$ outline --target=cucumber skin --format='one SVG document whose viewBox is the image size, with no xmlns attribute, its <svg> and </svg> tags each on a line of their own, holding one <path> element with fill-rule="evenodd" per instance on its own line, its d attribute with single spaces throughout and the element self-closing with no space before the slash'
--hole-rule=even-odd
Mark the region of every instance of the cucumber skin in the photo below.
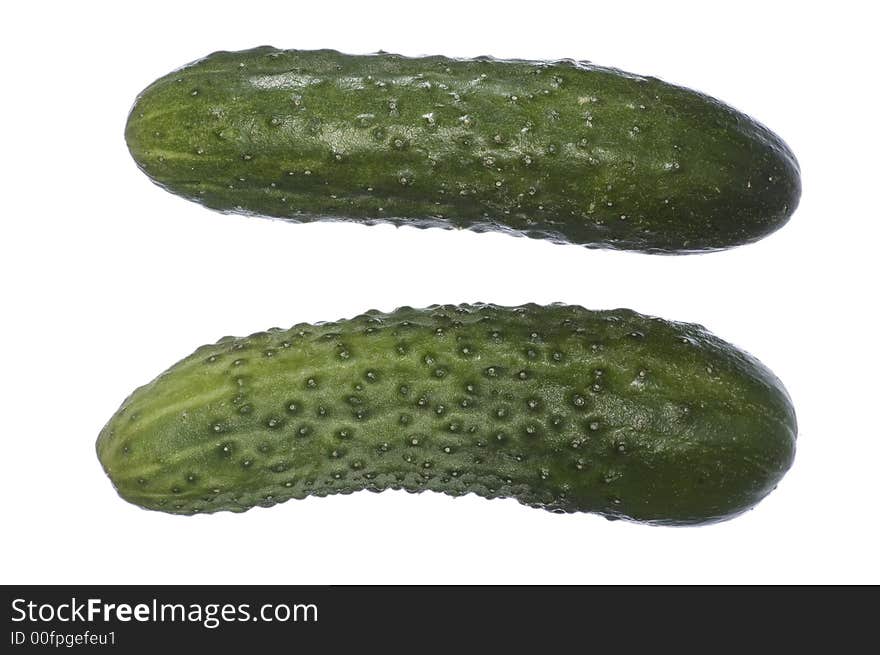
<svg viewBox="0 0 880 655">
<path fill-rule="evenodd" d="M 216 210 L 304 221 L 344 219 L 358 222 L 501 231 L 587 246 L 660 253 L 706 252 L 753 242 L 780 228 L 795 210 L 800 196 L 799 168 L 790 150 L 776 135 L 747 116 L 707 96 L 654 79 L 572 61 L 540 62 L 485 58 L 458 60 L 437 56 L 412 59 L 393 54 L 347 55 L 331 50 L 299 51 L 263 47 L 240 52 L 217 52 L 157 80 L 140 94 L 129 116 L 125 134 L 132 157 L 146 174 L 167 190 Z"/>
<path fill-rule="evenodd" d="M 367 313 L 350 320 L 273 330 L 205 345 L 129 396 L 99 435 L 96 453 L 122 498 L 149 509 L 182 514 L 239 511 L 308 496 L 395 489 L 514 498 L 527 505 L 559 512 L 591 512 L 658 525 L 700 524 L 728 519 L 752 507 L 774 488 L 793 461 L 797 428 L 793 407 L 780 381 L 756 360 L 696 326 L 647 317 L 628 310 L 596 311 L 565 305 L 506 307 L 479 304 Z"/>
</svg>

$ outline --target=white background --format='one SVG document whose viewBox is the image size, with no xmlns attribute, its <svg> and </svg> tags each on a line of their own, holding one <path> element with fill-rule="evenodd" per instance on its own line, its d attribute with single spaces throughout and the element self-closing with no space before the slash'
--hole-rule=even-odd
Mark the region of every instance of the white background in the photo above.
<svg viewBox="0 0 880 655">
<path fill-rule="evenodd" d="M 458 2 L 160 2 L 144 3 L 12 3 L 3 10 L 1 116 L 3 349 L 0 358 L 2 526 L 0 583 L 747 583 L 878 582 L 878 482 L 880 458 L 877 280 L 878 196 L 875 20 L 865 14 L 871 3 L 835 2 L 825 14 L 814 3 Z M 391 492 L 295 501 L 242 514 L 178 517 L 140 510 L 118 498 L 95 457 L 94 442 L 99 430 L 129 392 L 201 344 L 274 326 L 352 316 L 366 309 L 482 300 L 503 304 L 562 301 L 598 309 L 623 306 L 668 318 L 698 322 L 761 358 L 785 383 L 798 409 L 800 428 L 796 463 L 779 488 L 753 511 L 725 524 L 699 528 L 653 528 L 582 515 L 559 516 L 523 507 L 514 501 Z M 703 256 L 665 257 L 594 251 L 495 234 L 329 224 L 300 225 L 214 213 L 161 191 L 136 169 L 124 145 L 123 125 L 136 93 L 158 76 L 217 49 L 241 49 L 260 45 L 366 53 L 381 49 L 407 54 L 586 59 L 700 89 L 754 116 L 786 139 L 801 162 L 804 191 L 800 208 L 786 228 L 755 245 Z"/>
</svg>

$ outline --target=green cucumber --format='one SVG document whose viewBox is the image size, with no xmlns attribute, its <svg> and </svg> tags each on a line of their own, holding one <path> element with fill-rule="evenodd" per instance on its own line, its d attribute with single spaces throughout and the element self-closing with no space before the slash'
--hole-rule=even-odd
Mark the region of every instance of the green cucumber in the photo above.
<svg viewBox="0 0 880 655">
<path fill-rule="evenodd" d="M 129 396 L 98 436 L 96 453 L 122 498 L 148 509 L 184 514 L 239 511 L 308 496 L 395 489 L 514 498 L 525 504 L 558 512 L 595 512 L 605 516 L 665 525 L 705 523 L 727 519 L 749 509 L 773 489 L 793 461 L 797 424 L 790 400 L 779 380 L 755 359 L 696 326 L 647 317 L 628 310 L 596 311 L 565 305 L 506 307 L 479 304 L 367 313 L 353 319 L 275 329 L 242 338 L 228 337 L 199 349 Z"/>
<path fill-rule="evenodd" d="M 357 57 L 329 50 L 299 51 L 263 47 L 240 52 L 218 52 L 160 78 L 140 94 L 129 116 L 125 134 L 131 154 L 142 170 L 163 188 L 216 210 L 276 217 L 302 222 L 330 218 L 372 223 L 495 230 L 587 246 L 664 253 L 684 253 L 723 249 L 757 240 L 783 226 L 797 206 L 800 193 L 799 168 L 791 152 L 777 136 L 747 116 L 707 96 L 657 80 L 574 61 L 541 62 L 485 58 L 458 60 L 437 56 L 412 59 L 386 53 Z"/>
</svg>

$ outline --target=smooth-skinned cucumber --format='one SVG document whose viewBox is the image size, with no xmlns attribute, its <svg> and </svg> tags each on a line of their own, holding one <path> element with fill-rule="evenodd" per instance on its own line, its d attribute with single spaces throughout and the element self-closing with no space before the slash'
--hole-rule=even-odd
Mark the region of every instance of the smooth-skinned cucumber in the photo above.
<svg viewBox="0 0 880 655">
<path fill-rule="evenodd" d="M 300 51 L 263 47 L 239 52 L 217 52 L 158 79 L 141 93 L 129 115 L 125 135 L 132 156 L 149 178 L 167 190 L 216 210 L 281 218 L 301 222 L 324 219 L 430 227 L 495 230 L 587 246 L 660 253 L 706 252 L 753 242 L 783 226 L 797 206 L 800 193 L 799 167 L 785 142 L 753 119 L 710 97 L 651 78 L 571 60 L 544 62 L 482 58 L 463 60 L 438 56 L 411 58 L 391 54 L 349 55 L 330 50 Z"/>
<path fill-rule="evenodd" d="M 352 319 L 272 330 L 203 346 L 130 395 L 98 436 L 97 455 L 121 497 L 144 508 L 187 515 L 274 505 L 291 499 L 368 490 L 398 489 L 514 498 L 527 505 L 557 512 L 595 512 L 605 516 L 663 525 L 701 524 L 727 519 L 752 507 L 774 488 L 793 462 L 797 429 L 794 409 L 780 381 L 755 359 L 697 326 L 644 316 L 629 310 L 593 311 L 570 305 L 503 307 L 484 303 L 369 312 Z"/>
</svg>

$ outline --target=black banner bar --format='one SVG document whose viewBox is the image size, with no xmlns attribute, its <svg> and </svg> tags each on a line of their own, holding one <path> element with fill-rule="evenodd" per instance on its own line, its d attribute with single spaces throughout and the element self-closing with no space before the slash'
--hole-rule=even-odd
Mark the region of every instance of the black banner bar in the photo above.
<svg viewBox="0 0 880 655">
<path fill-rule="evenodd" d="M 839 653 L 846 643 L 866 647 L 862 634 L 872 626 L 876 605 L 875 588 L 735 587 L 466 587 L 459 586 L 333 587 L 279 586 L 16 586 L 0 588 L 6 630 L 0 646 L 0 652 L 70 649 L 132 653 L 193 647 L 251 653 L 274 645 L 286 653 L 311 647 L 332 653 L 351 646 L 360 651 L 391 651 L 410 643 L 409 651 L 433 650 L 437 639 L 447 643 L 486 644 L 494 651 L 531 642 L 552 651 L 557 642 L 580 644 L 588 651 L 607 641 L 625 652 L 637 644 L 671 647 L 699 641 L 698 635 L 713 635 L 727 648 L 737 644 L 763 650 L 775 643 L 788 647 L 806 637 L 814 647 L 827 637 Z"/>
</svg>

